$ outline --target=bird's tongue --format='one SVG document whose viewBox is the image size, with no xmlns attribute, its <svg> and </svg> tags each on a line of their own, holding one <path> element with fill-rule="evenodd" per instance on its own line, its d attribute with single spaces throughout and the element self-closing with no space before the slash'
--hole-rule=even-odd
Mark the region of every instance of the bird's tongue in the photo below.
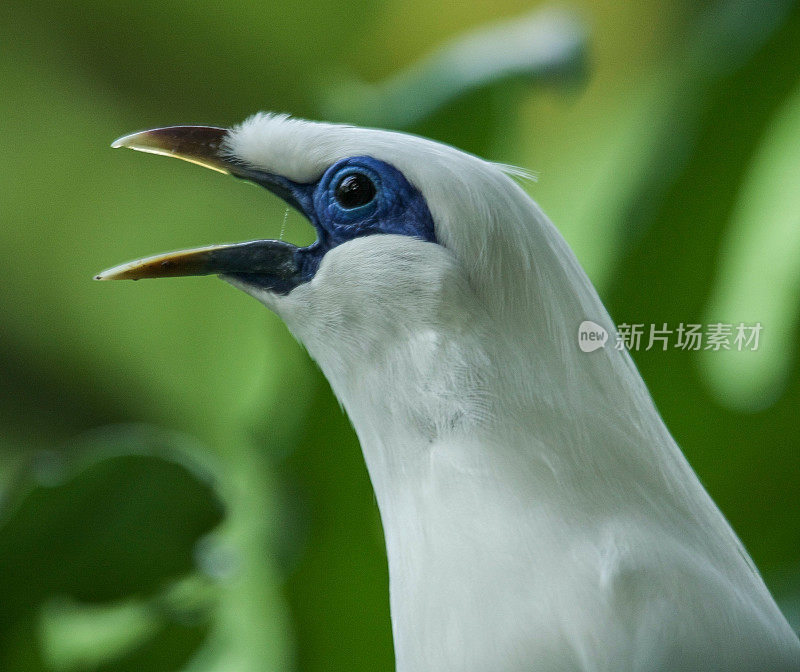
<svg viewBox="0 0 800 672">
<path fill-rule="evenodd" d="M 287 280 L 297 276 L 300 270 L 296 246 L 282 241 L 270 240 L 257 240 L 241 243 L 220 245 L 184 250 L 153 256 L 114 267 L 95 276 L 95 280 L 111 280 L 156 278 L 188 276 L 242 274 L 266 275 L 276 280 Z"/>
</svg>

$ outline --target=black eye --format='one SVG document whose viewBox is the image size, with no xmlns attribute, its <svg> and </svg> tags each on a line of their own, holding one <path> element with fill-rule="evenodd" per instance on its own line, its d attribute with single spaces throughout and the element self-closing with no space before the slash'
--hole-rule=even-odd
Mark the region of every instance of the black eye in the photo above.
<svg viewBox="0 0 800 672">
<path fill-rule="evenodd" d="M 336 200 L 343 208 L 352 209 L 368 204 L 373 200 L 376 194 L 376 188 L 373 182 L 365 175 L 361 173 L 352 173 L 345 176 L 338 184 L 335 189 L 334 196 Z"/>
</svg>

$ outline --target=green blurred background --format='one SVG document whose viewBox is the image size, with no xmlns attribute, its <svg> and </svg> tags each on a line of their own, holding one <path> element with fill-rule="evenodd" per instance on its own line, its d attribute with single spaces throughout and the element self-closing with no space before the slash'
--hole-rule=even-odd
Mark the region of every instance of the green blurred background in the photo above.
<svg viewBox="0 0 800 672">
<path fill-rule="evenodd" d="M 279 322 L 258 303 L 213 278 L 98 285 L 90 277 L 105 267 L 146 254 L 208 243 L 284 235 L 294 243 L 311 242 L 310 226 L 265 192 L 186 164 L 109 149 L 111 139 L 138 129 L 180 123 L 230 125 L 261 109 L 416 131 L 539 173 L 538 182 L 524 184 L 571 243 L 617 323 L 757 322 L 765 326 L 757 353 L 637 352 L 634 356 L 668 425 L 711 493 L 744 541 L 795 627 L 800 621 L 800 361 L 800 10 L 794 2 L 598 0 L 575 2 L 557 13 L 525 0 L 461 3 L 420 0 L 287 2 L 7 0 L 0 8 L 0 153 L 0 284 L 0 670 L 253 672 L 392 669 L 386 569 L 379 518 L 354 433 L 318 370 Z M 476 37 L 462 36 L 504 19 L 512 20 Z"/>
</svg>

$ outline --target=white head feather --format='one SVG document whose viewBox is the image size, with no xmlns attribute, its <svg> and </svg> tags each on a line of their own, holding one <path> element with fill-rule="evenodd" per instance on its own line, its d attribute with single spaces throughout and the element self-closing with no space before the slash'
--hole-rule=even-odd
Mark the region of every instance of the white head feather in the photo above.
<svg viewBox="0 0 800 672">
<path fill-rule="evenodd" d="M 594 289 L 560 234 L 503 167 L 417 136 L 261 114 L 230 132 L 225 151 L 248 165 L 301 182 L 313 182 L 339 158 L 368 155 L 394 165 L 426 198 L 439 245 L 395 234 L 356 238 L 327 252 L 314 278 L 283 296 L 235 282 L 279 314 L 320 365 L 357 429 L 382 515 L 390 567 L 392 616 L 398 671 L 506 672 L 531 670 L 800 670 L 800 646 L 734 533 L 705 492 L 663 424 L 629 355 L 610 346 L 587 354 L 578 349 L 577 326 L 587 318 L 603 326 L 614 340 L 614 327 Z"/>
</svg>

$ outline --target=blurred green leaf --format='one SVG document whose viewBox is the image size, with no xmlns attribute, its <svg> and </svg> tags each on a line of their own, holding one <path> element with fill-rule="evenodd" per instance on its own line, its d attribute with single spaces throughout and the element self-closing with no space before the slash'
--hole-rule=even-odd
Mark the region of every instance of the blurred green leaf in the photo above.
<svg viewBox="0 0 800 672">
<path fill-rule="evenodd" d="M 40 618 L 40 637 L 43 656 L 49 667 L 57 670 L 92 669 L 107 661 L 116 662 L 143 640 L 153 636 L 159 630 L 159 624 L 146 603 L 140 600 L 130 600 L 110 605 L 82 604 L 61 598 L 52 600 L 43 606 Z"/>
<path fill-rule="evenodd" d="M 760 410 L 775 402 L 786 383 L 792 361 L 797 350 L 796 332 L 800 313 L 800 207 L 800 90 L 796 90 L 768 124 L 765 135 L 752 161 L 738 194 L 734 211 L 720 251 L 720 265 L 706 312 L 706 322 L 762 324 L 763 328 L 757 350 L 706 351 L 701 362 L 707 381 L 719 402 L 736 410 Z"/>
<path fill-rule="evenodd" d="M 353 80 L 340 85 L 339 89 L 332 91 L 322 111 L 326 118 L 345 120 L 365 125 L 399 129 L 407 129 L 419 124 L 438 111 L 456 104 L 469 94 L 490 87 L 501 88 L 516 80 L 534 83 L 566 83 L 578 79 L 584 74 L 586 41 L 585 29 L 572 12 L 536 9 L 532 14 L 481 27 L 451 40 L 427 57 L 380 83 L 370 85 Z M 491 119 L 485 118 L 481 123 L 488 124 Z"/>
<path fill-rule="evenodd" d="M 7 648 L 20 623 L 31 621 L 42 606 L 54 597 L 65 596 L 81 602 L 102 604 L 161 593 L 171 582 L 196 571 L 194 556 L 196 542 L 222 521 L 223 506 L 208 477 L 185 451 L 186 439 L 155 430 L 123 430 L 108 428 L 66 451 L 38 454 L 27 479 L 17 485 L 17 494 L 7 499 L 0 524 L 0 664 L 20 654 Z M 34 638 L 26 646 L 38 647 Z"/>
</svg>

